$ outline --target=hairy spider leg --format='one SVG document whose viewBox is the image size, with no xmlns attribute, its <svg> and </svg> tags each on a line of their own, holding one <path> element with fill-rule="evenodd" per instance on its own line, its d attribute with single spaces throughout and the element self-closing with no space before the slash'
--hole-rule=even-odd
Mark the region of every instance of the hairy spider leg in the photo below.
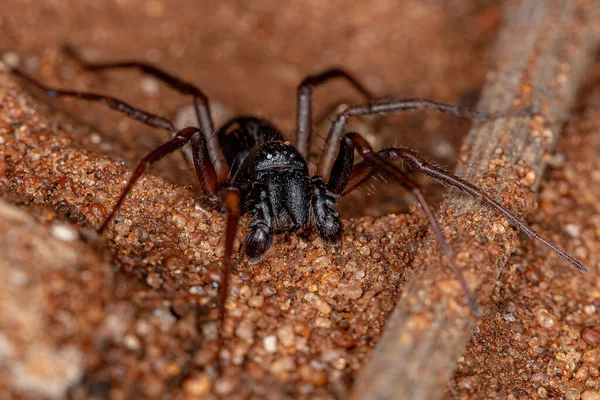
<svg viewBox="0 0 600 400">
<path fill-rule="evenodd" d="M 490 196 L 471 183 L 459 177 L 454 174 L 428 162 L 414 151 L 404 148 L 386 148 L 381 150 L 377 154 L 383 159 L 391 162 L 401 159 L 407 162 L 411 168 L 429 176 L 441 183 L 451 186 L 477 199 L 488 206 L 499 214 L 503 216 L 516 227 L 528 236 L 532 237 L 554 252 L 570 264 L 581 272 L 587 272 L 586 267 L 563 250 L 534 231 L 526 222 L 514 215 Z M 349 179 L 349 183 L 341 194 L 343 196 L 360 186 L 364 181 L 377 172 L 378 167 L 365 162 L 356 164 Z"/>
<path fill-rule="evenodd" d="M 167 155 L 179 149 L 186 144 L 191 141 L 194 136 L 201 136 L 201 131 L 199 128 L 189 127 L 178 131 L 173 138 L 148 154 L 141 160 L 130 177 L 117 202 L 109 215 L 98 230 L 99 234 L 103 232 L 112 220 L 131 190 L 146 170 L 149 167 L 163 158 Z M 208 164 L 201 167 L 210 175 L 210 170 L 212 167 L 210 160 L 207 156 L 206 150 L 198 149 L 197 153 L 200 153 L 198 160 Z M 214 168 L 211 175 L 203 179 L 216 187 L 216 180 L 214 180 Z"/>
<path fill-rule="evenodd" d="M 359 133 L 351 132 L 345 135 L 340 144 L 340 149 L 331 172 L 327 186 L 328 190 L 336 195 L 341 195 L 351 178 L 354 160 L 354 150 L 357 149 L 362 158 L 368 163 L 389 173 L 395 180 L 414 194 L 425 213 L 432 229 L 435 234 L 438 245 L 442 254 L 448 259 L 451 268 L 455 274 L 466 296 L 473 313 L 478 314 L 477 302 L 462 273 L 456 264 L 452 250 L 447 241 L 436 217 L 422 193 L 421 187 L 403 171 L 395 165 L 389 162 L 375 152 L 367 141 Z"/>
<path fill-rule="evenodd" d="M 488 114 L 477 112 L 464 108 L 428 100 L 416 99 L 393 99 L 366 103 L 350 107 L 339 113 L 332 124 L 326 141 L 326 145 L 320 156 L 317 168 L 317 175 L 325 177 L 329 176 L 339 145 L 340 140 L 344 132 L 344 128 L 349 118 L 353 116 L 360 116 L 376 114 L 384 115 L 396 112 L 414 110 L 429 109 L 460 117 L 473 119 L 481 121 L 500 117 L 520 115 L 525 111 L 521 110 L 516 114 Z M 525 110 L 529 115 L 531 110 Z"/>
<path fill-rule="evenodd" d="M 42 83 L 34 78 L 15 68 L 11 72 L 25 81 L 43 91 L 50 97 L 71 97 L 93 102 L 98 102 L 103 103 L 110 108 L 122 113 L 131 118 L 155 128 L 159 128 L 167 130 L 172 133 L 176 132 L 174 125 L 167 119 L 134 107 L 123 101 L 114 97 L 91 92 L 56 89 L 48 86 Z"/>
<path fill-rule="evenodd" d="M 331 80 L 337 78 L 341 78 L 345 80 L 368 100 L 372 100 L 374 97 L 367 88 L 350 74 L 344 70 L 339 68 L 329 68 L 317 74 L 307 76 L 299 85 L 297 91 L 297 123 L 296 142 L 295 146 L 308 161 L 309 153 L 309 145 L 312 134 L 312 92 L 314 88 Z"/>
<path fill-rule="evenodd" d="M 222 153 L 217 140 L 213 138 L 214 131 L 214 125 L 210 114 L 208 97 L 197 87 L 162 70 L 151 65 L 142 62 L 134 61 L 99 63 L 91 63 L 83 59 L 79 53 L 74 49 L 68 45 L 64 47 L 64 51 L 73 58 L 86 69 L 92 71 L 97 71 L 115 69 L 137 69 L 148 75 L 152 76 L 161 81 L 180 93 L 193 96 L 193 102 L 198 120 L 208 148 L 208 151 L 214 164 L 214 168 L 220 181 L 227 181 L 229 171 L 222 157 Z"/>
</svg>

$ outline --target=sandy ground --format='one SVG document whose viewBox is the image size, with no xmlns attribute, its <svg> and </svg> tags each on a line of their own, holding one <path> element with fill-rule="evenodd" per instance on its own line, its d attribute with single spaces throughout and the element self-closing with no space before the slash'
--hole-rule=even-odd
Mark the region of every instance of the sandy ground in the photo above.
<svg viewBox="0 0 600 400">
<path fill-rule="evenodd" d="M 147 175 L 104 238 L 87 235 L 87 244 L 74 237 L 62 245 L 71 250 L 76 245 L 81 259 L 53 260 L 59 278 L 45 279 L 46 269 L 30 270 L 32 259 L 15 258 L 2 265 L 15 295 L 2 299 L 0 326 L 4 341 L 11 344 L 10 362 L 0 366 L 1 392 L 41 398 L 58 394 L 78 398 L 181 398 L 188 396 L 343 398 L 369 355 L 402 288 L 404 273 L 428 228 L 422 213 L 389 214 L 406 208 L 406 196 L 387 186 L 362 191 L 340 207 L 344 217 L 368 216 L 347 221 L 343 248 L 332 254 L 311 231 L 279 237 L 269 258 L 254 267 L 240 261 L 229 301 L 222 377 L 218 379 L 210 341 L 214 336 L 214 315 L 214 277 L 218 271 L 222 225 L 220 214 L 203 211 L 196 201 L 199 196 L 178 156 L 152 170 L 167 181 Z M 289 133 L 293 131 L 295 87 L 303 76 L 334 64 L 347 67 L 377 94 L 426 97 L 463 105 L 474 105 L 484 77 L 487 55 L 502 14 L 496 1 L 401 1 L 302 3 L 253 2 L 127 1 L 68 2 L 7 0 L 0 5 L 0 51 L 49 85 L 106 92 L 170 118 L 189 101 L 151 80 L 132 73 L 83 74 L 59 49 L 67 41 L 95 60 L 141 59 L 159 65 L 201 86 L 209 96 L 237 112 L 267 116 Z M 598 238 L 600 234 L 598 157 L 600 116 L 597 67 L 580 95 L 579 106 L 561 141 L 555 168 L 549 171 L 538 196 L 539 209 L 528 217 L 534 227 L 573 253 L 591 269 L 581 277 L 539 246 L 524 239 L 496 289 L 494 308 L 487 309 L 446 393 L 446 398 L 599 398 L 600 333 L 598 319 Z M 119 192 L 128 169 L 165 136 L 95 105 L 70 101 L 49 101 L 29 88 L 25 94 L 3 67 L 0 71 L 0 189 L 15 223 L 3 224 L 2 234 L 66 242 L 55 224 L 65 222 L 89 228 L 98 226 Z M 405 144 L 444 164 L 453 165 L 467 122 L 427 113 L 370 121 L 380 134 L 374 145 Z M 41 277 L 28 285 L 38 294 L 30 296 L 43 322 L 36 325 L 24 318 L 18 326 L 4 315 L 21 316 L 16 300 L 30 295 L 18 289 L 20 271 Z M 317 109 L 359 98 L 339 82 L 317 91 Z M 35 256 L 28 239 L 7 243 L 10 253 Z M 50 378 L 35 366 L 55 364 L 57 359 L 73 361 Z M 26 358 L 33 344 L 46 346 L 34 358 Z M 433 186 L 428 196 L 438 199 L 442 192 Z M 69 295 L 55 302 L 57 289 Z M 96 280 L 93 290 L 85 285 Z"/>
</svg>

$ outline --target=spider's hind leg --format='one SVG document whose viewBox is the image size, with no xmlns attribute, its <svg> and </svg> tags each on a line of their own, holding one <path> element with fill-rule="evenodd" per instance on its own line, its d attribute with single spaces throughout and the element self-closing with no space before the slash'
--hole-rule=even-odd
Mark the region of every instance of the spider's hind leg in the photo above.
<svg viewBox="0 0 600 400">
<path fill-rule="evenodd" d="M 375 152 L 367 141 L 360 134 L 352 132 L 345 135 L 342 140 L 339 152 L 331 172 L 328 183 L 328 188 L 333 194 L 343 195 L 347 186 L 352 184 L 355 188 L 362 183 L 378 169 L 384 170 L 390 174 L 395 180 L 414 194 L 425 213 L 435 236 L 441 252 L 446 257 L 462 288 L 474 314 L 478 313 L 477 302 L 462 273 L 456 264 L 453 252 L 446 239 L 435 215 L 424 197 L 418 184 L 399 168 Z M 355 148 L 369 166 L 374 166 L 373 170 L 361 166 L 358 175 L 353 176 L 356 167 L 353 166 Z M 364 171 L 371 172 L 368 176 L 361 180 L 358 178 L 364 175 Z M 361 181 L 357 185 L 357 179 Z"/>
</svg>

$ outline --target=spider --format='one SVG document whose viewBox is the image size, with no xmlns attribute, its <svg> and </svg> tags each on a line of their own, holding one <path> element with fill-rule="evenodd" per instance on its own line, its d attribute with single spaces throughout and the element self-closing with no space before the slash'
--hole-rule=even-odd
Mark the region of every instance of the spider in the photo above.
<svg viewBox="0 0 600 400">
<path fill-rule="evenodd" d="M 98 229 L 101 234 L 113 219 L 132 188 L 149 166 L 176 150 L 182 150 L 186 159 L 194 168 L 202 190 L 211 204 L 225 211 L 226 221 L 219 302 L 219 322 L 222 327 L 225 314 L 234 243 L 240 217 L 250 213 L 251 219 L 243 244 L 248 261 L 253 264 L 261 261 L 272 245 L 273 235 L 298 229 L 308 225 L 314 227 L 322 241 L 331 246 L 340 246 L 343 230 L 339 215 L 333 208 L 337 199 L 350 193 L 378 172 L 384 172 L 413 193 L 424 211 L 434 233 L 441 252 L 448 260 L 473 312 L 477 315 L 477 303 L 456 263 L 435 215 L 424 197 L 418 184 L 393 162 L 402 159 L 411 168 L 477 199 L 505 218 L 526 234 L 536 239 L 580 271 L 586 272 L 585 266 L 558 247 L 531 229 L 527 224 L 473 184 L 429 162 L 410 149 L 395 147 L 374 151 L 366 139 L 357 132 L 345 132 L 344 127 L 350 117 L 377 114 L 383 115 L 407 110 L 428 109 L 484 122 L 499 115 L 480 113 L 456 106 L 423 99 L 396 99 L 378 100 L 352 75 L 340 68 L 330 68 L 302 80 L 297 90 L 297 128 L 295 145 L 288 142 L 282 132 L 267 120 L 250 116 L 241 116 L 231 119 L 215 132 L 209 108 L 209 98 L 197 87 L 151 65 L 134 61 L 107 63 L 89 63 L 69 46 L 64 50 L 85 69 L 95 71 L 118 69 L 137 69 L 160 80 L 183 94 L 192 96 L 199 127 L 189 127 L 179 130 L 167 119 L 132 106 L 114 97 L 88 92 L 56 89 L 47 86 L 17 69 L 12 72 L 52 97 L 73 97 L 94 102 L 99 102 L 151 127 L 165 129 L 171 134 L 171 139 L 145 156 L 137 166 L 109 215 Z M 343 79 L 366 98 L 365 103 L 349 107 L 337 114 L 332 124 L 314 176 L 309 174 L 307 159 L 312 133 L 312 90 L 334 79 Z M 363 158 L 355 164 L 355 151 Z"/>
</svg>

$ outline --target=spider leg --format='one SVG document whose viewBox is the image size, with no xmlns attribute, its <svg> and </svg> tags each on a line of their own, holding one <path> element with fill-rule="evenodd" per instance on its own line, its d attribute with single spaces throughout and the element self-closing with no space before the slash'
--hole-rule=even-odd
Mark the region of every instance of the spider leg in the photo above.
<svg viewBox="0 0 600 400">
<path fill-rule="evenodd" d="M 217 140 L 213 140 L 214 126 L 209 109 L 209 101 L 207 96 L 198 88 L 194 85 L 178 78 L 151 65 L 142 62 L 132 61 L 101 63 L 91 63 L 84 60 L 76 50 L 69 46 L 65 46 L 64 50 L 69 56 L 73 58 L 86 69 L 92 71 L 97 71 L 115 69 L 137 69 L 148 75 L 152 76 L 168 85 L 175 90 L 183 94 L 193 96 L 193 101 L 198 119 L 212 160 L 214 160 L 214 167 L 220 180 L 225 181 L 228 177 L 228 168 L 223 160 L 220 147 Z"/>
<path fill-rule="evenodd" d="M 474 111 L 460 107 L 428 100 L 416 99 L 392 99 L 372 102 L 350 107 L 339 113 L 332 124 L 327 138 L 325 147 L 319 159 L 317 170 L 317 175 L 322 176 L 328 176 L 335 158 L 335 153 L 338 148 L 338 144 L 343 133 L 345 125 L 350 117 L 377 114 L 384 115 L 396 112 L 414 110 L 429 109 L 464 118 L 469 118 L 481 121 L 502 117 L 526 114 L 527 115 L 531 114 L 531 110 L 519 110 L 513 113 L 495 114 L 487 114 Z"/>
<path fill-rule="evenodd" d="M 456 264 L 453 252 L 444 235 L 437 219 L 423 195 L 420 186 L 397 166 L 391 163 L 373 150 L 368 142 L 359 133 L 351 132 L 343 137 L 338 154 L 327 185 L 328 190 L 335 194 L 341 194 L 350 180 L 355 148 L 364 160 L 369 164 L 386 171 L 399 183 L 406 188 L 412 191 L 423 209 L 434 233 L 441 252 L 448 259 L 451 268 L 455 274 L 467 298 L 469 304 L 474 314 L 478 313 L 476 300 L 462 273 Z"/>
<path fill-rule="evenodd" d="M 39 81 L 18 69 L 13 69 L 12 73 L 19 77 L 30 84 L 45 92 L 48 97 L 69 97 L 81 99 L 93 102 L 99 102 L 103 103 L 110 108 L 120 112 L 131 118 L 155 128 L 159 128 L 174 132 L 176 131 L 173 124 L 167 119 L 134 107 L 123 101 L 110 96 L 103 95 L 90 92 L 78 91 L 56 89 L 45 85 Z"/>
<path fill-rule="evenodd" d="M 296 147 L 306 159 L 309 151 L 308 147 L 312 133 L 312 92 L 315 87 L 325 83 L 332 79 L 339 78 L 343 78 L 367 99 L 372 99 L 373 95 L 357 80 L 351 75 L 345 71 L 339 68 L 329 68 L 317 74 L 307 76 L 300 84 L 297 90 L 297 118 Z"/>
<path fill-rule="evenodd" d="M 103 232 L 114 217 L 116 213 L 131 190 L 147 168 L 167 155 L 179 149 L 191 140 L 194 147 L 194 139 L 199 140 L 203 140 L 200 128 L 187 127 L 176 133 L 174 137 L 144 157 L 134 171 L 111 212 L 98 230 L 99 234 Z M 207 190 L 207 195 L 214 194 L 217 185 L 217 181 L 215 172 L 211 162 L 207 155 L 206 146 L 200 146 L 204 148 L 194 150 L 195 160 L 203 165 L 196 165 L 196 169 L 203 173 L 198 177 L 204 190 Z"/>
<path fill-rule="evenodd" d="M 239 190 L 233 186 L 225 187 L 223 194 L 224 198 L 223 202 L 226 210 L 226 226 L 223 261 L 222 284 L 220 299 L 220 324 L 222 328 L 225 315 L 225 302 L 227 298 L 228 292 L 230 274 L 232 266 L 232 257 L 235 238 L 241 213 L 240 194 Z M 222 345 L 222 335 L 219 333 L 219 351 Z"/>
<path fill-rule="evenodd" d="M 388 148 L 380 150 L 377 154 L 382 160 L 392 161 L 401 159 L 407 162 L 411 168 L 427 175 L 442 183 L 449 185 L 479 200 L 499 214 L 505 217 L 511 223 L 527 235 L 535 239 L 557 254 L 566 261 L 581 272 L 587 272 L 586 267 L 563 250 L 537 233 L 524 221 L 514 215 L 503 206 L 476 186 L 452 173 L 430 163 L 413 151 L 405 148 Z M 375 166 L 371 165 L 367 162 L 362 162 L 355 165 L 348 179 L 348 183 L 341 193 L 342 197 L 358 187 L 371 176 L 376 173 L 380 166 Z"/>
</svg>

